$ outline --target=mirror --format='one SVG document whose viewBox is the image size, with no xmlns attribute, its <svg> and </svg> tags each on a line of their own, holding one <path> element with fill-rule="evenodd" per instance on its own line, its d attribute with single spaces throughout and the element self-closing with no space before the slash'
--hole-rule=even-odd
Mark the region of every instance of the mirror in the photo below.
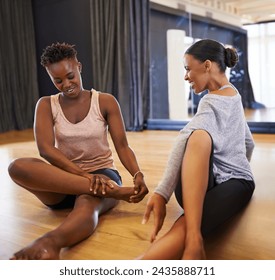
<svg viewBox="0 0 275 280">
<path fill-rule="evenodd" d="M 275 40 L 270 42 L 272 35 L 275 39 L 275 23 L 265 24 L 241 28 L 219 23 L 207 18 L 196 16 L 168 8 L 154 6 L 151 10 L 150 22 L 151 62 L 150 72 L 151 80 L 151 113 L 148 123 L 148 128 L 163 129 L 180 129 L 195 114 L 200 99 L 205 93 L 200 96 L 194 95 L 190 89 L 188 83 L 184 81 L 183 55 L 186 49 L 195 41 L 202 38 L 210 38 L 221 42 L 225 45 L 233 46 L 238 50 L 240 61 L 234 69 L 228 69 L 227 74 L 230 80 L 238 89 L 242 97 L 246 117 L 252 132 L 269 133 L 275 132 L 275 102 L 274 87 L 271 76 L 273 71 L 271 62 L 275 60 L 274 48 Z"/>
</svg>

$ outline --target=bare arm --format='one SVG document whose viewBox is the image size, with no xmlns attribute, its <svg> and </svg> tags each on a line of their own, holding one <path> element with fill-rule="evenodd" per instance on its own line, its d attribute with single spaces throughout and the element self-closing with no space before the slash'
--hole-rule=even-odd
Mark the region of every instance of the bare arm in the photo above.
<svg viewBox="0 0 275 280">
<path fill-rule="evenodd" d="M 101 93 L 99 100 L 101 112 L 103 116 L 106 120 L 108 124 L 111 137 L 115 147 L 116 151 L 121 162 L 133 177 L 140 169 L 134 152 L 129 145 L 127 140 L 125 128 L 119 105 L 115 98 L 111 95 Z M 135 184 L 135 188 L 138 193 L 137 195 L 133 196 L 133 202 L 137 202 L 141 200 L 148 192 L 142 173 L 138 173 L 136 177 Z"/>
</svg>

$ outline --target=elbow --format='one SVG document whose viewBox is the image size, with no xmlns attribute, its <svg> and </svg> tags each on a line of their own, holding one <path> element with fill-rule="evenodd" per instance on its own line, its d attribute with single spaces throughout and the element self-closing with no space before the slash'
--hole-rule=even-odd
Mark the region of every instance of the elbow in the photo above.
<svg viewBox="0 0 275 280">
<path fill-rule="evenodd" d="M 39 151 L 40 158 L 41 157 L 45 159 L 47 158 L 47 154 L 43 151 Z"/>
<path fill-rule="evenodd" d="M 50 155 L 49 149 L 48 149 L 44 147 L 38 147 L 40 157 L 45 158 L 43 159 L 48 160 L 50 158 L 49 153 Z"/>
</svg>

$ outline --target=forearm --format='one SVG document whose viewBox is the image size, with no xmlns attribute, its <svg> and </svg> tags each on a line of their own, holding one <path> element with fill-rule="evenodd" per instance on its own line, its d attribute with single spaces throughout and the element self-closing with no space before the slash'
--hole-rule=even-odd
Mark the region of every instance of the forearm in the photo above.
<svg viewBox="0 0 275 280">
<path fill-rule="evenodd" d="M 58 149 L 54 147 L 50 147 L 52 148 L 45 149 L 44 152 L 40 152 L 41 157 L 42 157 L 50 163 L 50 164 L 70 173 L 78 175 L 82 175 L 86 172 L 85 171 L 71 161 Z"/>
<path fill-rule="evenodd" d="M 155 193 L 157 193 L 164 197 L 167 203 L 175 189 L 177 183 L 180 177 L 180 170 L 184 153 L 187 137 L 186 135 L 182 134 L 180 134 L 176 139 L 176 140 L 169 156 L 167 164 L 161 181 L 155 190 Z"/>
<path fill-rule="evenodd" d="M 139 171 L 141 171 L 136 158 L 134 151 L 128 146 L 123 148 L 122 148 L 118 151 L 117 152 L 120 160 L 123 165 L 128 171 L 131 175 L 132 176 L 133 176 Z"/>
</svg>

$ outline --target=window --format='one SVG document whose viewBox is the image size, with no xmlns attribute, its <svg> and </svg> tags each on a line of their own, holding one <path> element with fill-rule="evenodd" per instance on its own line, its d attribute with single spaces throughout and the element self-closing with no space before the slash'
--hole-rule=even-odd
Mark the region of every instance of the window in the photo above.
<svg viewBox="0 0 275 280">
<path fill-rule="evenodd" d="M 255 98 L 257 101 L 263 104 L 268 108 L 275 108 L 275 87 L 273 70 L 275 59 L 275 23 L 261 23 L 263 24 L 248 25 L 243 27 L 247 30 L 248 38 L 248 64 L 250 76 Z"/>
</svg>

